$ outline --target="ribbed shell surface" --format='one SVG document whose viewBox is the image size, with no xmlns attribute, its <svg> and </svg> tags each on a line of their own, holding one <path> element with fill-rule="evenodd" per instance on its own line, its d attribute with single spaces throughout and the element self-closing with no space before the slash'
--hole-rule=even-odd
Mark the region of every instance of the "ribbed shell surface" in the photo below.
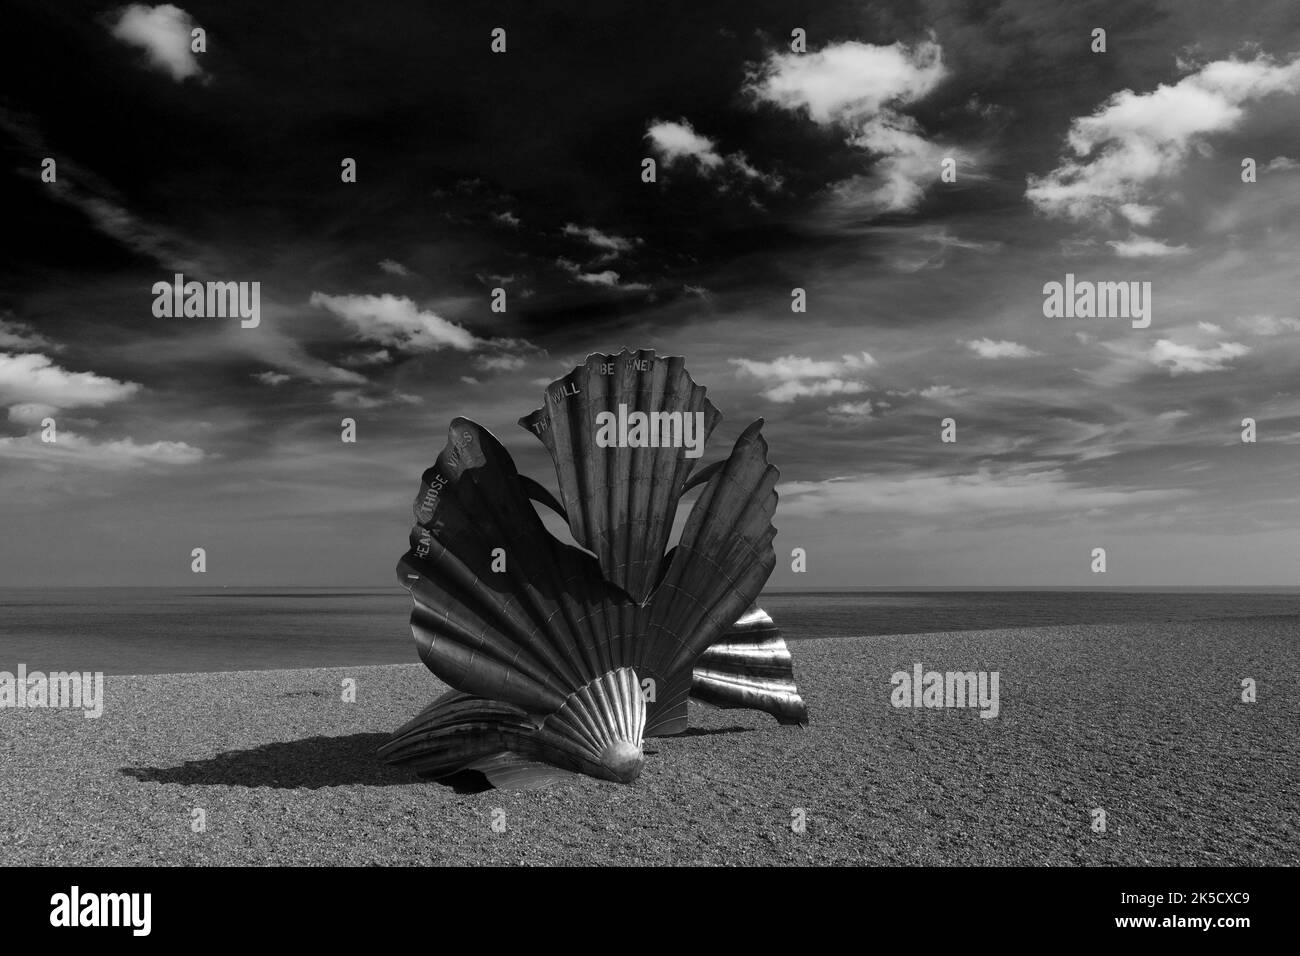
<svg viewBox="0 0 1300 956">
<path fill-rule="evenodd" d="M 645 703 L 637 675 L 629 667 L 605 674 L 570 696 L 562 707 L 538 726 L 530 715 L 514 705 L 453 691 L 442 697 L 394 734 L 378 753 L 386 762 L 410 767 L 419 774 L 437 779 L 468 769 L 482 770 L 495 782 L 521 787 L 552 782 L 555 778 L 547 766 L 626 783 L 638 773 L 646 714 Z M 639 762 L 633 767 L 611 766 L 606 754 L 621 744 L 635 751 Z"/>
<path fill-rule="evenodd" d="M 447 446 L 423 476 L 410 548 L 398 567 L 398 577 L 414 596 L 412 627 L 422 659 L 441 679 L 462 692 L 511 704 L 540 721 L 565 707 L 572 695 L 606 674 L 626 667 L 654 683 L 655 699 L 647 704 L 645 735 L 684 730 L 694 660 L 752 604 L 776 562 L 771 546 L 778 472 L 766 462 L 766 446 L 757 421 L 740 436 L 730 455 L 705 485 L 685 524 L 680 543 L 666 559 L 661 582 L 644 604 L 604 579 L 600 564 L 589 555 L 554 538 L 543 526 L 504 447 L 486 430 L 466 418 L 454 420 Z"/>
<path fill-rule="evenodd" d="M 718 707 L 761 710 L 770 714 L 783 724 L 807 725 L 808 719 L 807 708 L 795 684 L 792 659 L 787 645 L 770 616 L 760 608 L 753 607 L 697 658 L 693 673 L 691 696 Z"/>
<path fill-rule="evenodd" d="M 596 555 L 606 578 L 626 591 L 638 604 L 646 601 L 657 583 L 679 500 L 697 459 L 687 456 L 685 428 L 700 424 L 694 436 L 701 446 L 721 418 L 702 386 L 694 384 L 681 357 L 656 357 L 653 350 L 624 351 L 614 355 L 592 353 L 584 364 L 547 387 L 543 406 L 519 421 L 545 444 L 553 459 L 561 498 L 575 540 Z M 645 441 L 676 437 L 679 443 L 648 446 L 634 442 L 600 447 L 602 415 L 611 416 L 620 426 L 634 413 L 645 415 L 650 425 L 640 438 Z"/>
</svg>

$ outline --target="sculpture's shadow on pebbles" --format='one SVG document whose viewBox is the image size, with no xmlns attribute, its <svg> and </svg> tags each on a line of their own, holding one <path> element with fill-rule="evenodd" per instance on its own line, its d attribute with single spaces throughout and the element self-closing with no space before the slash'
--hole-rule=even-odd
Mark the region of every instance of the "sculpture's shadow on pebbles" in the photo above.
<svg viewBox="0 0 1300 956">
<path fill-rule="evenodd" d="M 331 737 L 318 736 L 290 742 L 277 742 L 250 749 L 225 752 L 203 760 L 187 761 L 175 767 L 124 767 L 121 772 L 141 782 L 172 784 L 314 789 L 357 784 L 376 786 L 403 785 L 420 782 L 412 773 L 388 766 L 377 757 L 376 750 L 390 738 L 387 734 L 378 733 Z"/>
<path fill-rule="evenodd" d="M 752 727 L 731 726 L 720 728 L 711 728 L 689 727 L 680 733 L 672 736 L 677 737 L 712 736 L 716 735 L 740 733 L 752 733 L 756 729 Z"/>
</svg>

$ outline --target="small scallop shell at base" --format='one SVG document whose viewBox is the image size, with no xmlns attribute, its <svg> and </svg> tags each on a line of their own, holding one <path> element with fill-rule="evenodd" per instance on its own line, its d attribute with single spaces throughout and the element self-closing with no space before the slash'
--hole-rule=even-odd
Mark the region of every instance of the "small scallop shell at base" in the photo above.
<svg viewBox="0 0 1300 956">
<path fill-rule="evenodd" d="M 511 705 L 453 691 L 443 697 L 394 734 L 378 753 L 388 762 L 409 767 L 422 776 L 438 779 L 468 770 L 482 772 L 495 786 L 526 789 L 550 784 L 571 771 L 626 784 L 640 775 L 644 760 L 642 746 L 646 710 L 640 683 L 631 668 L 610 671 L 569 697 L 561 708 L 537 726 L 526 712 Z"/>
</svg>

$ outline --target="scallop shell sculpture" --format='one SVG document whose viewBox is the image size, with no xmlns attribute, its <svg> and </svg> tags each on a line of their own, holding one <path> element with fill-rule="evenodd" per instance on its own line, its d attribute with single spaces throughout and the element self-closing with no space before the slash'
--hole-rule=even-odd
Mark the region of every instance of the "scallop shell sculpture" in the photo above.
<svg viewBox="0 0 1300 956">
<path fill-rule="evenodd" d="M 453 689 L 396 732 L 379 753 L 432 779 L 477 769 L 497 786 L 538 787 L 570 771 L 628 783 L 641 773 L 643 737 L 682 732 L 691 694 L 720 706 L 762 708 L 784 723 L 807 723 L 784 642 L 754 602 L 772 570 L 777 470 L 768 463 L 759 420 L 744 430 L 727 458 L 691 474 L 720 415 L 686 372 L 682 360 L 626 350 L 614 356 L 597 354 L 547 389 L 545 405 L 520 421 L 544 442 L 555 463 L 560 499 L 518 472 L 507 450 L 490 432 L 465 417 L 453 420 L 447 445 L 423 476 L 409 546 L 397 573 L 413 597 L 412 628 L 423 663 Z M 567 520 L 575 540 L 592 553 L 562 542 L 547 530 L 533 503 L 545 504 Z M 674 548 L 667 548 L 680 498 L 697 485 L 703 487 Z"/>
</svg>

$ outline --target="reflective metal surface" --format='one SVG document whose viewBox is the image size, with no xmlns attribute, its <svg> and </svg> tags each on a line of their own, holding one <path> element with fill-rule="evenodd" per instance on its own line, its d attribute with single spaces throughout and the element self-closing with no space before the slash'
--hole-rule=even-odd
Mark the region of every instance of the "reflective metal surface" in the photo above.
<svg viewBox="0 0 1300 956">
<path fill-rule="evenodd" d="M 719 651 L 702 685 L 694 673 L 698 661 L 752 605 L 772 569 L 777 470 L 768 463 L 759 420 L 744 430 L 728 457 L 690 476 L 718 414 L 678 360 L 625 351 L 616 356 L 595 355 L 547 390 L 546 405 L 522 421 L 546 443 L 556 464 L 562 502 L 518 472 L 507 450 L 490 432 L 465 417 L 453 420 L 447 445 L 422 478 L 408 550 L 397 573 L 413 597 L 412 629 L 422 661 L 458 693 L 443 697 L 395 735 L 382 756 L 434 777 L 472 767 L 525 783 L 546 775 L 537 768 L 546 765 L 626 782 L 640 772 L 642 736 L 679 733 L 686 728 L 688 698 L 696 687 L 728 707 L 741 698 L 716 688 L 729 679 L 759 708 L 773 711 L 777 684 L 760 684 L 761 672 L 737 650 Z M 544 526 L 533 501 L 556 508 L 594 555 L 558 540 Z M 702 486 L 675 548 L 665 551 L 679 500 L 690 483 Z M 659 421 L 676 444 L 649 445 L 637 422 Z M 747 624 L 727 638 L 728 646 L 758 648 Z"/>
<path fill-rule="evenodd" d="M 774 622 L 762 609 L 754 607 L 734 624 L 719 641 L 707 648 L 694 667 L 691 697 L 719 707 L 761 710 L 773 715 L 780 723 L 804 726 L 808 723 L 807 707 L 798 692 L 794 678 L 792 657 Z"/>
</svg>

